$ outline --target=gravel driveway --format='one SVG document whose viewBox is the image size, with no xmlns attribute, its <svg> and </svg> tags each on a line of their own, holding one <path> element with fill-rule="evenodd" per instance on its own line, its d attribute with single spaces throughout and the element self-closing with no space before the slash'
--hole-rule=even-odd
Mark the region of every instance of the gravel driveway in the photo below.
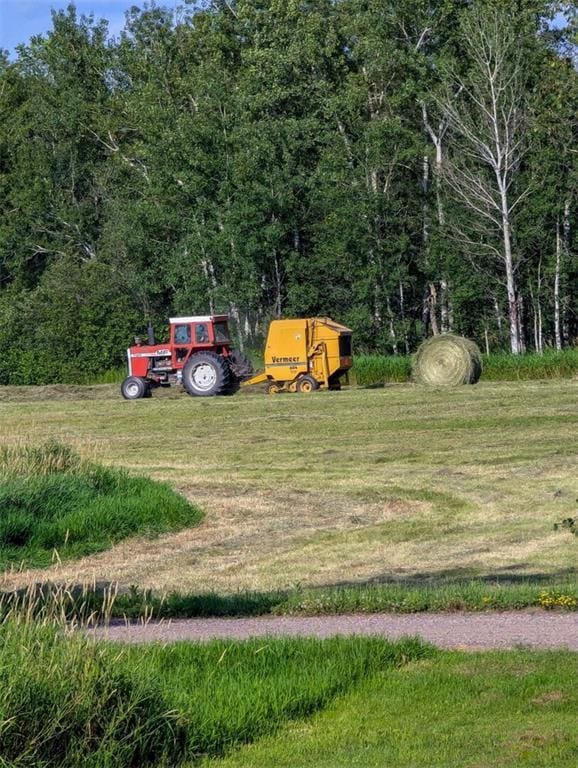
<svg viewBox="0 0 578 768">
<path fill-rule="evenodd" d="M 216 638 L 235 639 L 269 636 L 294 636 L 326 638 L 337 635 L 377 635 L 395 639 L 405 636 L 417 636 L 441 648 L 478 650 L 522 646 L 541 649 L 562 648 L 578 651 L 578 613 L 513 612 L 418 614 L 401 615 L 393 614 L 345 615 L 306 617 L 212 618 L 205 618 L 129 624 L 115 623 L 95 631 L 97 635 L 111 640 L 136 643 L 155 642 L 169 643 L 182 640 L 205 641 Z"/>
</svg>

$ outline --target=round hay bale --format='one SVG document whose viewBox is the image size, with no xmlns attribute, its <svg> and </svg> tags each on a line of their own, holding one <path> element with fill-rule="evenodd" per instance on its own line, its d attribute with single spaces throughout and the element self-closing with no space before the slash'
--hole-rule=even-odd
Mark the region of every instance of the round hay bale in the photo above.
<svg viewBox="0 0 578 768">
<path fill-rule="evenodd" d="M 479 379 L 482 372 L 482 358 L 478 347 L 474 342 L 466 338 L 451 334 L 444 334 L 432 337 L 421 344 L 414 357 L 412 368 L 412 377 L 415 382 L 432 386 L 457 386 L 465 384 L 475 384 Z"/>
</svg>

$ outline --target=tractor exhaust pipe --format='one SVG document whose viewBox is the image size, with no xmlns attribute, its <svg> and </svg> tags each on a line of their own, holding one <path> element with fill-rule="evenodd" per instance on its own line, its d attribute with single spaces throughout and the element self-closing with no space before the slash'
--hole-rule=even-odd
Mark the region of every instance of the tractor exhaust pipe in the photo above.
<svg viewBox="0 0 578 768">
<path fill-rule="evenodd" d="M 152 346 L 156 344 L 154 329 L 151 322 L 149 320 L 147 330 L 148 339 L 148 343 L 151 347 Z"/>
</svg>

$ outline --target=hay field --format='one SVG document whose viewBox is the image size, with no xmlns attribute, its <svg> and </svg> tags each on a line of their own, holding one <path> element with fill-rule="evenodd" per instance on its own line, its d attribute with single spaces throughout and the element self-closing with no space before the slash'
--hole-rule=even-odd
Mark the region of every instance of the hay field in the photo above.
<svg viewBox="0 0 578 768">
<path fill-rule="evenodd" d="M 69 388 L 3 388 L 0 392 L 0 444 L 37 443 L 52 436 L 105 463 L 128 468 L 171 483 L 205 511 L 205 520 L 196 528 L 152 540 L 129 540 L 109 551 L 42 572 L 13 573 L 3 576 L 3 586 L 57 577 L 69 580 L 118 580 L 121 584 L 186 592 L 284 589 L 299 586 L 395 581 L 401 583 L 450 581 L 478 577 L 517 580 L 531 576 L 548 582 L 573 576 L 578 568 L 578 541 L 570 533 L 553 531 L 553 523 L 578 513 L 578 388 L 577 381 L 486 383 L 442 392 L 404 384 L 379 389 L 352 389 L 339 392 L 269 397 L 254 392 L 216 399 L 194 399 L 171 392 L 133 403 L 121 400 L 115 387 Z"/>
</svg>

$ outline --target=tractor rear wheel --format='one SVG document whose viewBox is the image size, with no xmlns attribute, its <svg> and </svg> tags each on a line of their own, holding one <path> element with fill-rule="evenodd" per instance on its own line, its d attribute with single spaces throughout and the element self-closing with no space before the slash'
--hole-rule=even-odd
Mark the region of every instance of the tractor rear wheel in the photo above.
<svg viewBox="0 0 578 768">
<path fill-rule="evenodd" d="M 301 393 L 310 393 L 318 389 L 319 389 L 319 384 L 313 376 L 306 374 L 299 379 L 297 383 L 297 391 Z"/>
<path fill-rule="evenodd" d="M 184 367 L 182 374 L 182 383 L 188 394 L 192 396 L 211 396 L 225 394 L 231 387 L 231 372 L 227 361 L 221 356 L 212 352 L 203 352 L 192 355 Z"/>
<path fill-rule="evenodd" d="M 128 400 L 133 400 L 146 397 L 150 397 L 150 386 L 146 379 L 135 376 L 128 376 L 123 382 L 121 386 L 121 392 L 123 397 Z"/>
</svg>

